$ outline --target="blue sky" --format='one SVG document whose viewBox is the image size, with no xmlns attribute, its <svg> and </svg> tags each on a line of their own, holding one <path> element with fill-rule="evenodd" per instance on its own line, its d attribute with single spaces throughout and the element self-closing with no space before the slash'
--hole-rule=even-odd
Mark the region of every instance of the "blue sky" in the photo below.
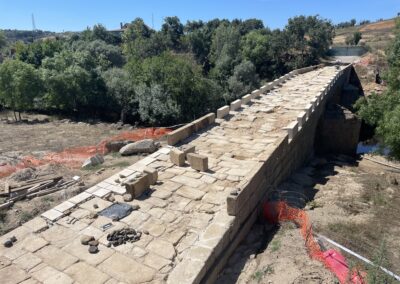
<svg viewBox="0 0 400 284">
<path fill-rule="evenodd" d="M 148 25 L 152 27 L 152 14 L 154 18 L 154 26 L 157 30 L 161 26 L 164 16 L 178 16 L 184 24 L 188 20 L 198 19 L 207 20 L 215 18 L 239 18 L 243 19 L 256 18 L 263 20 L 265 25 L 271 28 L 281 28 L 285 26 L 288 18 L 298 15 L 314 15 L 318 14 L 322 17 L 330 19 L 335 23 L 355 18 L 359 20 L 365 19 L 374 20 L 381 18 L 393 18 L 400 10 L 400 0 L 195 0 L 95 0 L 0 0 L 0 29 L 32 29 L 31 14 L 34 14 L 37 29 L 56 31 L 78 31 L 98 23 L 105 25 L 109 29 L 119 28 L 119 22 L 129 22 L 137 17 L 143 18 Z"/>
</svg>

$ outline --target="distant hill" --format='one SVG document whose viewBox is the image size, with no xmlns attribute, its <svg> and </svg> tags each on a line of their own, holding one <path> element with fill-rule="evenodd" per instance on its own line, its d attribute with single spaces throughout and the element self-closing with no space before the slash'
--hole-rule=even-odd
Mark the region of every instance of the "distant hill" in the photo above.
<svg viewBox="0 0 400 284">
<path fill-rule="evenodd" d="M 31 42 L 35 39 L 36 40 L 42 38 L 49 37 L 53 37 L 58 35 L 58 33 L 47 31 L 43 31 L 39 30 L 37 31 L 21 30 L 17 30 L 5 29 L 1 31 L 3 31 L 5 35 L 7 40 L 9 43 L 13 43 L 17 41 L 30 42 Z"/>
<path fill-rule="evenodd" d="M 386 20 L 368 24 L 364 25 L 351 27 L 343 28 L 336 29 L 336 36 L 334 39 L 334 46 L 338 46 L 345 45 L 345 40 L 347 36 L 352 35 L 355 31 L 359 31 L 362 33 L 362 37 L 361 44 L 365 43 L 373 49 L 371 50 L 385 50 L 388 44 L 394 37 L 394 33 L 395 23 L 396 19 L 389 19 L 391 20 Z"/>
</svg>

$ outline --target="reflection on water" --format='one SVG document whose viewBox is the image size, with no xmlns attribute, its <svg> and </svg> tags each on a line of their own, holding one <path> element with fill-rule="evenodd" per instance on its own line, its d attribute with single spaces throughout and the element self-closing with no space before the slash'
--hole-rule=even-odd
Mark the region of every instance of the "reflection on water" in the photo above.
<svg viewBox="0 0 400 284">
<path fill-rule="evenodd" d="M 388 154 L 389 156 L 390 151 L 388 148 L 383 146 L 378 143 L 372 143 L 364 141 L 365 142 L 360 142 L 357 147 L 357 154 L 377 153 L 387 156 Z"/>
</svg>

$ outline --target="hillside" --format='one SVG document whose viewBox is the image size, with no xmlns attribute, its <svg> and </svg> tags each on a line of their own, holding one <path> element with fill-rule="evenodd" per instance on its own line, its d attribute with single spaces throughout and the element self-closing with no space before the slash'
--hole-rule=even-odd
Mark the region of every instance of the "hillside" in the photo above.
<svg viewBox="0 0 400 284">
<path fill-rule="evenodd" d="M 361 40 L 361 44 L 365 43 L 373 49 L 371 50 L 385 50 L 390 40 L 394 38 L 395 19 L 388 20 L 372 23 L 360 26 L 349 27 L 347 28 L 336 29 L 336 36 L 334 39 L 334 45 L 345 45 L 345 40 L 347 36 L 352 35 L 355 31 L 359 31 L 362 33 L 363 39 Z"/>
</svg>

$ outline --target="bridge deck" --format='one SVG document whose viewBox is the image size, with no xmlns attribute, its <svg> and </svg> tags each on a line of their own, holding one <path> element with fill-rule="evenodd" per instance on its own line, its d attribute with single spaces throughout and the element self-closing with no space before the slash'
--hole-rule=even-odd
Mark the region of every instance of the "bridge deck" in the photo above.
<svg viewBox="0 0 400 284">
<path fill-rule="evenodd" d="M 210 172 L 198 172 L 188 167 L 177 167 L 169 161 L 169 146 L 163 148 L 121 172 L 127 177 L 145 166 L 156 168 L 159 174 L 159 183 L 152 187 L 152 192 L 138 200 L 126 202 L 141 208 L 118 222 L 112 222 L 113 227 L 105 231 L 100 228 L 112 220 L 104 217 L 90 218 L 91 212 L 98 212 L 112 204 L 104 198 L 107 194 L 114 193 L 117 201 L 123 202 L 122 197 L 124 190 L 115 180 L 119 175 L 113 176 L 7 234 L 0 239 L 2 243 L 11 236 L 16 236 L 18 240 L 12 248 L 0 247 L 0 279 L 6 283 L 172 283 L 189 283 L 198 281 L 205 268 L 205 264 L 219 254 L 220 243 L 226 241 L 226 233 L 235 220 L 235 216 L 227 216 L 226 198 L 257 163 L 257 158 L 268 145 L 287 133 L 283 128 L 294 121 L 321 89 L 331 82 L 338 71 L 332 67 L 326 67 L 293 77 L 266 95 L 262 95 L 226 118 L 190 137 L 184 142 L 195 146 L 198 153 L 208 156 Z M 146 232 L 137 243 L 108 248 L 106 236 L 113 230 L 127 225 Z M 80 244 L 81 235 L 92 235 L 100 241 L 98 254 L 89 254 L 88 247 Z"/>
</svg>

